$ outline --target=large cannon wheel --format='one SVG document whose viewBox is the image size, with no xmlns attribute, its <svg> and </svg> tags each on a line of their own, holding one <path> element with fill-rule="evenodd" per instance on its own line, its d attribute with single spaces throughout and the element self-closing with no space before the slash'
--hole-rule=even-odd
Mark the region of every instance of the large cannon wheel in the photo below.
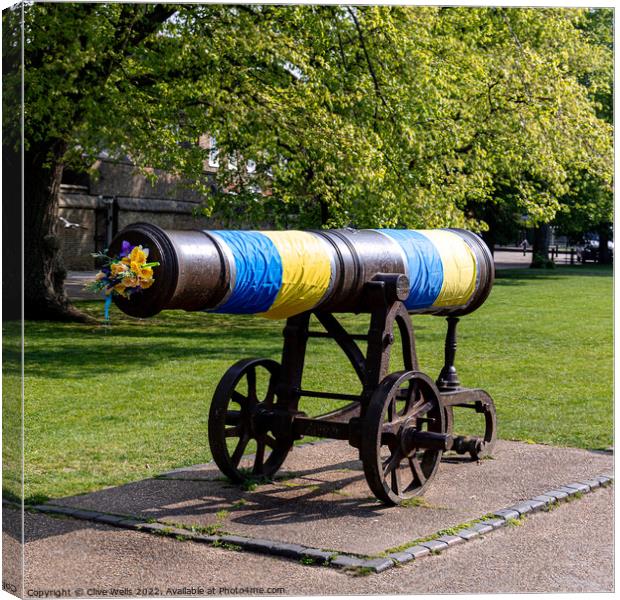
<svg viewBox="0 0 620 600">
<path fill-rule="evenodd" d="M 249 477 L 270 478 L 275 474 L 284 461 L 291 447 L 290 437 L 283 438 L 270 430 L 268 412 L 273 408 L 275 396 L 275 387 L 280 367 L 278 363 L 269 359 L 243 359 L 231 366 L 221 379 L 215 391 L 210 410 L 208 426 L 210 448 L 214 459 L 223 474 L 235 482 L 241 483 Z M 257 443 L 251 469 L 239 466 L 249 444 L 253 440 Z M 266 370 L 269 378 L 268 386 L 263 398 L 259 397 L 257 382 L 257 374 L 258 370 Z"/>
<path fill-rule="evenodd" d="M 364 418 L 360 453 L 369 487 L 378 498 L 388 504 L 397 504 L 408 498 L 421 494 L 435 474 L 448 439 L 445 418 L 445 410 L 440 395 L 431 379 L 422 373 L 413 371 L 403 371 L 388 375 L 374 392 Z"/>
</svg>

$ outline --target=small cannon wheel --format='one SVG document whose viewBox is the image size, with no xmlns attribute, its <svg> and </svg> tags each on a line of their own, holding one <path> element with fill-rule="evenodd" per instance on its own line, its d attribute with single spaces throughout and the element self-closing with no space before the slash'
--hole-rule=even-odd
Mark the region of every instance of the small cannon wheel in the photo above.
<svg viewBox="0 0 620 600">
<path fill-rule="evenodd" d="M 485 424 L 485 430 L 484 435 L 474 447 L 470 450 L 470 454 L 473 460 L 478 460 L 491 455 L 495 446 L 497 433 L 497 428 L 496 411 L 494 403 L 491 397 L 485 392 L 482 396 L 481 402 L 482 412 L 484 416 Z"/>
<path fill-rule="evenodd" d="M 367 481 L 375 496 L 387 504 L 397 504 L 406 499 L 421 494 L 432 479 L 439 465 L 447 437 L 444 407 L 439 393 L 433 381 L 423 373 L 412 371 L 403 371 L 389 374 L 375 391 L 370 401 L 362 426 L 362 438 L 360 452 Z"/>
<path fill-rule="evenodd" d="M 497 437 L 497 421 L 495 405 L 491 397 L 487 395 L 489 399 L 483 403 L 483 410 L 485 421 L 485 432 L 482 444 L 475 451 L 471 453 L 472 459 L 477 460 L 492 455 L 495 445 Z"/>
<path fill-rule="evenodd" d="M 490 395 L 486 392 L 482 390 L 474 390 L 475 395 L 475 399 L 468 403 L 460 403 L 458 407 L 474 409 L 484 417 L 484 433 L 482 437 L 462 436 L 454 434 L 454 406 L 444 400 L 446 414 L 447 430 L 453 437 L 453 445 L 452 449 L 459 454 L 469 453 L 473 460 L 479 460 L 485 457 L 492 455 L 496 442 L 497 436 L 497 423 L 496 410 L 494 402 Z"/>
<path fill-rule="evenodd" d="M 251 477 L 269 478 L 275 474 L 284 461 L 291 447 L 291 441 L 278 436 L 269 430 L 269 419 L 266 415 L 273 406 L 275 397 L 275 386 L 280 368 L 278 363 L 269 359 L 243 359 L 229 368 L 220 381 L 215 391 L 210 409 L 208 427 L 210 448 L 214 459 L 223 474 L 238 484 Z M 240 467 L 240 463 L 251 439 L 257 443 L 251 471 Z M 260 368 L 266 370 L 269 376 L 268 388 L 263 398 L 259 398 L 257 387 L 257 372 Z"/>
</svg>

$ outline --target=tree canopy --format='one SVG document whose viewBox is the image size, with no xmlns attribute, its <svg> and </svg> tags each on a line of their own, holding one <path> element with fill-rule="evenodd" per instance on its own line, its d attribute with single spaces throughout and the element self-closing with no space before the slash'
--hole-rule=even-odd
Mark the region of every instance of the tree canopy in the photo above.
<svg viewBox="0 0 620 600">
<path fill-rule="evenodd" d="M 605 9 L 424 7 L 416 6 L 304 6 L 33 3 L 25 6 L 25 168 L 42 176 L 52 205 L 64 165 L 88 167 L 103 149 L 112 157 L 128 156 L 138 165 L 177 173 L 205 192 L 205 212 L 248 222 L 271 222 L 278 226 L 438 227 L 460 225 L 483 231 L 495 207 L 507 214 L 527 215 L 532 223 L 545 222 L 593 201 L 608 220 L 611 205 L 601 206 L 596 198 L 610 197 L 612 164 L 611 99 L 612 80 L 611 11 Z M 198 141 L 207 132 L 218 141 L 218 193 L 209 192 L 203 168 L 211 151 Z M 18 28 L 18 14 L 5 10 L 4 31 Z M 34 231 L 54 233 L 51 221 L 40 218 Z M 5 57 L 18 50 L 5 33 Z M 16 89 L 20 72 L 8 76 L 4 84 Z M 40 202 L 32 202 L 34 212 L 43 210 Z"/>
</svg>

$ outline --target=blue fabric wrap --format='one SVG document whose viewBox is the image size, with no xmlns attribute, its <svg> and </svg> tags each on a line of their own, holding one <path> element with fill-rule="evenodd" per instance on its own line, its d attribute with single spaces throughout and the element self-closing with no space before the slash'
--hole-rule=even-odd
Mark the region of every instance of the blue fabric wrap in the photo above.
<svg viewBox="0 0 620 600">
<path fill-rule="evenodd" d="M 410 283 L 410 294 L 404 304 L 408 310 L 431 307 L 439 294 L 443 284 L 443 268 L 440 255 L 431 240 L 422 234 L 412 230 L 381 229 L 381 232 L 387 235 L 399 244 L 407 258 L 407 273 Z"/>
<path fill-rule="evenodd" d="M 104 313 L 105 321 L 109 321 L 109 312 L 112 301 L 112 293 L 111 293 L 106 296 L 105 300 L 104 309 Z"/>
<path fill-rule="evenodd" d="M 252 314 L 267 311 L 273 303 L 280 289 L 282 282 L 282 261 L 275 245 L 267 236 L 255 231 L 231 231 L 220 230 L 210 232 L 227 243 L 234 257 L 236 272 L 236 276 L 233 290 L 226 302 L 212 312 L 235 314 Z"/>
</svg>

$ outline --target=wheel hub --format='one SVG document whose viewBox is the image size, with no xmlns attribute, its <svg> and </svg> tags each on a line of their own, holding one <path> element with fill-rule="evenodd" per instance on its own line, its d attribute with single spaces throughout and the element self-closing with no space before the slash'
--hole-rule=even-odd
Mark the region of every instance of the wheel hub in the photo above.
<svg viewBox="0 0 620 600">
<path fill-rule="evenodd" d="M 423 431 L 414 426 L 401 427 L 399 434 L 399 441 L 401 450 L 404 456 L 409 456 L 415 451 L 428 449 L 445 451 L 451 449 L 452 445 L 452 436 L 447 433 L 440 433 L 429 431 Z"/>
</svg>

